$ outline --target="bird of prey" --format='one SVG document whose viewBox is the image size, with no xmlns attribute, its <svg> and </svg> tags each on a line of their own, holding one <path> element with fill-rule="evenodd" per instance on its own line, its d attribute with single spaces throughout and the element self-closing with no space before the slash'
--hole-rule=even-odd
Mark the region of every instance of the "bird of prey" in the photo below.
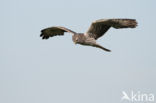
<svg viewBox="0 0 156 103">
<path fill-rule="evenodd" d="M 65 32 L 69 32 L 69 33 L 73 34 L 72 37 L 72 39 L 75 44 L 79 44 L 83 45 L 96 47 L 106 51 L 109 52 L 111 51 L 109 49 L 105 48 L 97 43 L 96 40 L 105 34 L 108 30 L 109 29 L 112 27 L 116 29 L 127 28 L 135 28 L 137 25 L 137 23 L 135 19 L 100 19 L 95 21 L 94 20 L 86 33 L 77 33 L 65 27 L 59 26 L 50 27 L 42 30 L 40 35 L 42 38 L 43 39 L 48 39 L 50 37 L 62 35 L 64 35 Z"/>
</svg>

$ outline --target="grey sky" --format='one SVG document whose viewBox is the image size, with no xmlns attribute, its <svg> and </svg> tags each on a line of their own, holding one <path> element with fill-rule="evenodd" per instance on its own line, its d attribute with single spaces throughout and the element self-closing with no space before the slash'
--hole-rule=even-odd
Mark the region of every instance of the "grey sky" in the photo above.
<svg viewBox="0 0 156 103">
<path fill-rule="evenodd" d="M 120 100 L 122 91 L 140 91 L 146 93 L 152 93 L 156 94 L 156 84 L 154 79 L 156 78 L 156 34 L 156 5 L 156 0 L 81 0 L 7 0 L 0 0 L 0 10 L 1 14 L 0 25 L 1 30 L 0 33 L 0 90 L 0 103 L 125 103 Z M 85 32 L 88 28 L 92 21 L 103 18 L 131 18 L 137 20 L 139 26 L 135 29 L 126 29 L 118 30 L 111 28 L 106 35 L 99 39 L 98 42 L 105 47 L 113 51 L 109 53 L 96 48 L 78 45 L 74 44 L 71 39 L 71 34 L 67 34 L 63 36 L 51 38 L 47 40 L 41 40 L 40 36 L 40 30 L 50 26 L 61 25 L 69 28 L 77 32 Z"/>
</svg>

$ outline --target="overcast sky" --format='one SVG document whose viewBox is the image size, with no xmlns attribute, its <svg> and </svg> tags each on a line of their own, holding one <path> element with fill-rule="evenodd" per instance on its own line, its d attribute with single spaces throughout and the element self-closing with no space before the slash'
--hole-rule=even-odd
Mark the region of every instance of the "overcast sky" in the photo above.
<svg viewBox="0 0 156 103">
<path fill-rule="evenodd" d="M 0 22 L 0 74 L 0 103 L 126 103 L 126 101 L 121 101 L 122 91 L 126 91 L 128 93 L 133 90 L 134 92 L 141 91 L 141 93 L 151 93 L 156 94 L 156 31 L 156 1 L 154 0 L 0 0 L 0 7 L 1 17 Z M 126 29 L 118 30 L 111 28 L 105 35 L 96 42 L 113 51 L 109 53 L 99 49 L 91 47 L 76 45 L 72 42 L 71 35 L 67 32 L 65 36 L 54 37 L 47 40 L 42 40 L 39 36 L 42 29 L 52 26 L 64 26 L 78 32 L 86 32 L 92 21 L 104 18 L 130 18 L 138 20 L 138 27 L 134 29 Z"/>
</svg>

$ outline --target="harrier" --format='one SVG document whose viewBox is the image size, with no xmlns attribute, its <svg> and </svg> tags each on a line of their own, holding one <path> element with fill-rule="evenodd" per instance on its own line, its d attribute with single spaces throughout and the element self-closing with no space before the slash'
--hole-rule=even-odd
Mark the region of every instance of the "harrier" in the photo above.
<svg viewBox="0 0 156 103">
<path fill-rule="evenodd" d="M 43 38 L 41 39 L 48 39 L 50 37 L 62 35 L 64 35 L 65 32 L 69 32 L 69 33 L 73 34 L 72 37 L 72 39 L 75 44 L 79 44 L 83 45 L 96 47 L 106 51 L 109 52 L 110 52 L 110 50 L 105 48 L 97 43 L 96 44 L 96 40 L 105 34 L 108 30 L 108 29 L 112 27 L 116 29 L 127 28 L 135 28 L 137 25 L 137 23 L 135 19 L 99 19 L 101 20 L 97 20 L 93 22 L 92 23 L 87 32 L 85 33 L 77 33 L 67 28 L 61 26 L 57 26 L 51 27 L 44 29 L 41 31 L 41 35 L 39 35 Z"/>
</svg>

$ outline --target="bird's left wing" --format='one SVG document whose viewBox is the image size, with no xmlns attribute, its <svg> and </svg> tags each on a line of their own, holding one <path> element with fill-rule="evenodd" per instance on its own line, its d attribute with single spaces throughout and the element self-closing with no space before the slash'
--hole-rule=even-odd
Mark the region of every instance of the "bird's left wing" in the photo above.
<svg viewBox="0 0 156 103">
<path fill-rule="evenodd" d="M 77 33 L 67 28 L 59 26 L 54 26 L 56 27 L 51 27 L 41 30 L 41 35 L 39 35 L 43 38 L 41 39 L 49 39 L 47 38 L 55 36 L 60 35 L 64 35 L 64 32 L 68 32 L 73 34 Z"/>
<path fill-rule="evenodd" d="M 90 35 L 89 36 L 94 38 L 97 39 L 103 35 L 104 35 L 105 31 L 106 33 L 110 27 L 117 28 L 115 29 L 126 28 L 135 28 L 137 25 L 137 23 L 135 19 L 99 19 L 101 20 L 96 20 L 96 21 L 92 23 L 87 32 L 86 35 Z"/>
</svg>

